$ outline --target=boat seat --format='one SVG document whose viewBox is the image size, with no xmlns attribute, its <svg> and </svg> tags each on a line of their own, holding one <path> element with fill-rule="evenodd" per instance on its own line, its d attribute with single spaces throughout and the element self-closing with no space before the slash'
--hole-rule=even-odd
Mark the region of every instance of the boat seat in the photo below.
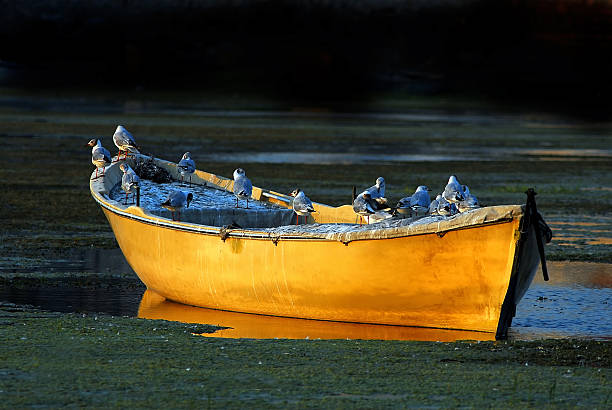
<svg viewBox="0 0 612 410">
<path fill-rule="evenodd" d="M 210 226 L 222 227 L 233 224 L 245 229 L 254 228 L 270 228 L 288 225 L 295 222 L 295 215 L 291 209 L 256 209 L 234 208 L 188 208 L 181 211 L 180 221 Z M 159 210 L 148 210 L 151 214 L 162 217 L 171 219 L 171 212 L 165 209 Z"/>
</svg>

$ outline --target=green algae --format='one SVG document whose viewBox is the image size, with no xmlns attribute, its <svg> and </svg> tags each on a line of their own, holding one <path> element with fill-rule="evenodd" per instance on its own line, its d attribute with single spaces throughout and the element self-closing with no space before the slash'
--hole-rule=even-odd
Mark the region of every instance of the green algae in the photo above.
<svg viewBox="0 0 612 410">
<path fill-rule="evenodd" d="M 0 387 L 3 407 L 49 406 L 110 407 L 212 407 L 216 408 L 253 407 L 451 407 L 498 407 L 583 406 L 603 408 L 609 406 L 609 383 L 612 376 L 610 342 L 594 340 L 568 340 L 520 342 L 486 342 L 460 341 L 452 343 L 342 340 L 261 340 L 205 338 L 198 334 L 215 330 L 210 326 L 89 314 L 59 314 L 6 305 L 0 306 L 0 335 L 4 342 L 1 352 Z"/>
</svg>

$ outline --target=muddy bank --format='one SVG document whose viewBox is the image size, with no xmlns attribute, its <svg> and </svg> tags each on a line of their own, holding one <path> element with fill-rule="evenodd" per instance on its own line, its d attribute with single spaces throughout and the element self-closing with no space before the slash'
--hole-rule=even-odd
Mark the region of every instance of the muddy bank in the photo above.
<svg viewBox="0 0 612 410">
<path fill-rule="evenodd" d="M 253 406 L 337 407 L 342 406 L 372 407 L 475 406 L 515 407 L 564 406 L 608 407 L 609 403 L 609 381 L 612 376 L 610 343 L 597 341 L 472 342 L 464 341 L 451 343 L 332 340 L 236 340 L 203 338 L 200 334 L 214 329 L 206 326 L 98 315 L 65 315 L 2 304 L 0 308 L 0 335 L 5 342 L 1 373 L 3 405 L 10 407 L 43 406 L 161 407 L 207 407 L 220 408 Z"/>
</svg>

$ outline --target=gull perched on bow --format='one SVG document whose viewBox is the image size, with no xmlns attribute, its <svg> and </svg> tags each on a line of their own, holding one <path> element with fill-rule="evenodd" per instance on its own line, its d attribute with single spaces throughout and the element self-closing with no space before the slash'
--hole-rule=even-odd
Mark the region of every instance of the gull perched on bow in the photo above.
<svg viewBox="0 0 612 410">
<path fill-rule="evenodd" d="M 91 139 L 86 146 L 92 146 L 92 164 L 96 166 L 96 175 L 94 179 L 98 179 L 98 172 L 99 168 L 102 168 L 102 178 L 105 173 L 105 167 L 111 164 L 111 154 L 107 149 L 103 147 L 99 139 Z"/>
<path fill-rule="evenodd" d="M 304 193 L 301 189 L 297 188 L 289 194 L 294 197 L 292 206 L 294 211 L 296 214 L 296 225 L 298 225 L 299 220 L 299 216 L 309 216 L 312 212 L 316 212 L 313 206 L 312 202 Z"/>
<path fill-rule="evenodd" d="M 367 222 L 369 225 L 369 216 L 376 213 L 376 201 L 371 198 L 371 194 L 366 190 L 358 195 L 355 199 L 353 203 L 353 209 L 356 214 L 367 217 Z"/>
<path fill-rule="evenodd" d="M 195 163 L 191 156 L 190 152 L 185 152 L 182 157 L 177 166 L 179 171 L 181 175 L 181 182 L 187 174 L 189 176 L 189 182 L 191 187 L 191 177 L 194 172 L 196 168 Z"/>
<path fill-rule="evenodd" d="M 238 203 L 239 199 L 246 199 L 246 207 L 248 210 L 248 200 L 252 193 L 252 184 L 250 180 L 246 175 L 244 170 L 242 168 L 238 168 L 233 172 L 234 183 L 233 188 L 233 192 L 236 197 L 236 208 L 238 208 Z"/>
<path fill-rule="evenodd" d="M 162 203 L 161 206 L 171 211 L 172 215 L 172 220 L 175 220 L 175 211 L 177 215 L 177 220 L 180 221 L 180 212 L 183 208 L 188 207 L 190 203 L 193 199 L 193 194 L 190 192 L 186 192 L 178 190 L 172 190 L 169 194 L 165 202 Z"/>
<path fill-rule="evenodd" d="M 122 152 L 127 159 L 128 153 L 139 153 L 139 148 L 136 144 L 134 138 L 131 133 L 126 130 L 122 125 L 118 125 L 115 132 L 113 136 L 113 140 L 115 144 L 118 148 L 119 152 L 117 156 L 117 162 Z"/>
<path fill-rule="evenodd" d="M 454 203 L 459 202 L 464 200 L 463 188 L 454 175 L 450 175 L 448 182 L 442 195 L 447 202 Z"/>
<path fill-rule="evenodd" d="M 480 206 L 477 199 L 470 191 L 467 185 L 462 185 L 464 196 L 464 200 L 459 202 L 456 204 L 459 212 L 465 212 L 469 210 L 479 208 Z"/>
<path fill-rule="evenodd" d="M 127 205 L 128 196 L 130 193 L 134 196 L 139 186 L 140 180 L 136 173 L 135 173 L 127 163 L 121 163 L 120 168 L 123 172 L 121 188 L 126 192 L 125 204 Z"/>
</svg>

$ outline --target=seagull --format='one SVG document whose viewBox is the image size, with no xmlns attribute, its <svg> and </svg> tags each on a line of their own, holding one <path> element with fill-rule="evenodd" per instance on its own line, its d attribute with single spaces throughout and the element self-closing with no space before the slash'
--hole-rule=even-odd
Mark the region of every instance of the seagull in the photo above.
<svg viewBox="0 0 612 410">
<path fill-rule="evenodd" d="M 423 214 L 427 214 L 431 200 L 430 201 L 429 191 L 432 191 L 426 186 L 422 185 L 416 188 L 415 193 L 411 196 L 410 203 L 410 208 L 414 211 L 416 215 Z"/>
<path fill-rule="evenodd" d="M 413 196 L 406 196 L 398 201 L 396 208 L 403 209 L 410 208 L 410 204 L 412 197 Z"/>
<path fill-rule="evenodd" d="M 376 210 L 380 210 L 388 208 L 387 201 L 385 197 L 385 181 L 383 177 L 378 177 L 374 185 L 366 189 L 364 192 L 368 192 L 371 198 L 375 203 L 374 207 Z"/>
<path fill-rule="evenodd" d="M 438 194 L 436 198 L 430 203 L 429 208 L 429 214 L 434 215 L 449 216 L 456 212 L 456 208 L 444 198 L 442 194 Z"/>
<path fill-rule="evenodd" d="M 375 185 L 372 186 L 365 190 L 371 195 L 372 199 L 374 199 L 382 197 L 384 197 L 385 193 L 385 181 L 383 177 L 378 177 L 376 180 Z"/>
<path fill-rule="evenodd" d="M 127 206 L 127 201 L 129 193 L 135 195 L 137 189 L 139 185 L 140 180 L 136 173 L 135 173 L 127 163 L 122 163 L 119 168 L 123 171 L 122 182 L 121 188 L 125 191 L 126 195 L 125 203 Z"/>
<path fill-rule="evenodd" d="M 438 215 L 438 208 L 439 202 L 442 197 L 441 193 L 440 195 L 439 193 L 434 200 L 430 203 L 429 208 L 429 214 L 432 215 Z"/>
<path fill-rule="evenodd" d="M 194 172 L 196 168 L 195 163 L 191 156 L 190 152 L 185 152 L 182 157 L 182 158 L 178 164 L 178 168 L 180 172 L 181 176 L 181 182 L 185 176 L 189 174 L 189 182 L 191 187 L 191 177 Z"/>
<path fill-rule="evenodd" d="M 119 152 L 117 156 L 117 162 L 122 152 L 124 155 L 126 159 L 129 152 L 134 152 L 139 153 L 139 148 L 136 144 L 134 138 L 131 133 L 126 130 L 122 125 L 118 125 L 115 132 L 113 136 L 113 140 L 115 144 L 118 148 Z"/>
<path fill-rule="evenodd" d="M 372 199 L 370 193 L 366 190 L 357 196 L 353 203 L 353 208 L 354 212 L 361 216 L 366 216 L 369 225 L 369 216 L 377 211 L 375 210 L 376 206 L 376 201 Z"/>
<path fill-rule="evenodd" d="M 193 195 L 191 192 L 187 192 L 178 190 L 172 190 L 169 194 L 165 202 L 160 205 L 172 212 L 172 220 L 175 220 L 175 211 L 177 214 L 177 218 L 176 220 L 180 221 L 180 212 L 183 208 L 188 207 L 190 203 L 193 199 Z"/>
<path fill-rule="evenodd" d="M 465 199 L 461 201 L 456 204 L 459 212 L 463 212 L 480 207 L 477 198 L 472 194 L 471 194 L 469 189 L 467 185 L 462 185 L 462 187 Z"/>
<path fill-rule="evenodd" d="M 462 187 L 455 175 L 450 175 L 448 182 L 442 195 L 448 202 L 453 203 L 459 202 L 464 200 L 464 196 Z"/>
<path fill-rule="evenodd" d="M 252 184 L 249 178 L 246 177 L 245 172 L 242 168 L 238 168 L 233 172 L 234 183 L 233 188 L 233 192 L 236 197 L 236 208 L 238 208 L 238 203 L 239 199 L 246 199 L 246 207 L 248 210 L 248 200 L 252 193 Z"/>
<path fill-rule="evenodd" d="M 107 149 L 103 147 L 99 139 L 91 139 L 87 145 L 92 147 L 92 162 L 96 167 L 96 175 L 94 179 L 98 179 L 98 172 L 99 168 L 103 168 L 102 175 L 103 178 L 105 171 L 105 167 L 111 164 L 111 154 Z"/>
<path fill-rule="evenodd" d="M 311 201 L 304 193 L 301 189 L 297 188 L 290 194 L 294 198 L 293 203 L 293 209 L 296 214 L 296 225 L 298 225 L 300 215 L 304 216 L 308 216 L 311 212 L 316 212 Z"/>
</svg>

